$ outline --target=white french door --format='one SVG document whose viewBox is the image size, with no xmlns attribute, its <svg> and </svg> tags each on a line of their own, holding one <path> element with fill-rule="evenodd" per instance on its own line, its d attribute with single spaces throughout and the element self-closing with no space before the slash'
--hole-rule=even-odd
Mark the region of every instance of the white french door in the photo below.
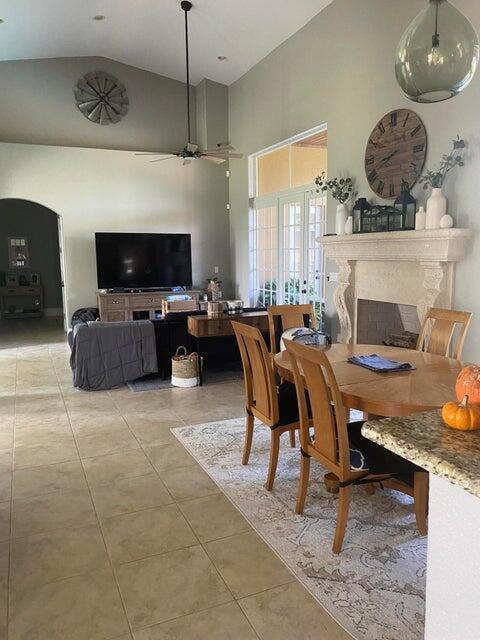
<svg viewBox="0 0 480 640">
<path fill-rule="evenodd" d="M 250 255 L 252 304 L 268 305 L 273 304 L 296 304 L 310 302 L 314 305 L 317 317 L 321 319 L 324 297 L 324 258 L 321 246 L 316 240 L 325 232 L 325 197 L 318 195 L 314 188 L 277 197 L 259 199 L 255 201 L 250 223 Z"/>
</svg>

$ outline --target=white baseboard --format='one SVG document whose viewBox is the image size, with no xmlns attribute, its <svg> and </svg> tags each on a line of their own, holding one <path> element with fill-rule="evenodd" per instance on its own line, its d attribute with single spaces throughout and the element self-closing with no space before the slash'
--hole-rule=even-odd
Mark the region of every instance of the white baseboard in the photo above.
<svg viewBox="0 0 480 640">
<path fill-rule="evenodd" d="M 43 313 L 44 311 L 44 316 L 49 317 L 63 317 L 64 313 L 63 312 L 63 308 L 44 308 Z"/>
</svg>

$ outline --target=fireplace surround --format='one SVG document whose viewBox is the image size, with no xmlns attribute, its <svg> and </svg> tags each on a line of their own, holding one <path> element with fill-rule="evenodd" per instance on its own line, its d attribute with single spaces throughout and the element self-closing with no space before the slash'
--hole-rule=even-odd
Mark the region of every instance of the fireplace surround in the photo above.
<svg viewBox="0 0 480 640">
<path fill-rule="evenodd" d="M 318 241 L 324 248 L 326 258 L 334 261 L 338 267 L 338 285 L 334 294 L 334 302 L 339 317 L 340 331 L 337 337 L 338 342 L 348 343 L 357 341 L 358 299 L 416 306 L 420 324 L 428 308 L 435 306 L 451 308 L 453 303 L 455 266 L 466 254 L 468 243 L 474 232 L 468 229 L 435 229 L 437 230 L 408 231 L 320 237 Z"/>
</svg>

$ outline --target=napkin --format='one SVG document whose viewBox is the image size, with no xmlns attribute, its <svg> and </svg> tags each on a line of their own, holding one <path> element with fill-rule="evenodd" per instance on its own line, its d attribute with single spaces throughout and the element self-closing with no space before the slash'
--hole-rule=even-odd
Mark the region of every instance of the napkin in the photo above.
<svg viewBox="0 0 480 640">
<path fill-rule="evenodd" d="M 352 363 L 377 372 L 394 372 L 415 370 L 414 366 L 407 362 L 402 362 L 386 359 L 376 354 L 372 354 L 370 355 L 349 357 L 348 361 Z"/>
</svg>

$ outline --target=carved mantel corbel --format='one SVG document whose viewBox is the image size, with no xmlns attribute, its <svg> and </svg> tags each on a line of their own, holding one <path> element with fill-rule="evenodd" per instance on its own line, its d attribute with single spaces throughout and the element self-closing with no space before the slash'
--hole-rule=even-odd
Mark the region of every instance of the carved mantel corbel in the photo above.
<svg viewBox="0 0 480 640">
<path fill-rule="evenodd" d="M 354 310 L 355 298 L 354 293 L 355 287 L 354 276 L 354 262 L 346 259 L 334 259 L 339 268 L 338 279 L 338 285 L 334 293 L 334 302 L 339 316 L 340 330 L 337 339 L 339 343 L 351 343 L 353 334 L 352 320 L 354 317 Z"/>
<path fill-rule="evenodd" d="M 436 261 L 421 261 L 420 264 L 423 269 L 424 274 L 423 285 L 423 297 L 418 301 L 417 308 L 420 323 L 422 324 L 428 308 L 433 307 L 438 307 L 451 308 L 452 302 L 453 267 L 451 263 Z"/>
</svg>

